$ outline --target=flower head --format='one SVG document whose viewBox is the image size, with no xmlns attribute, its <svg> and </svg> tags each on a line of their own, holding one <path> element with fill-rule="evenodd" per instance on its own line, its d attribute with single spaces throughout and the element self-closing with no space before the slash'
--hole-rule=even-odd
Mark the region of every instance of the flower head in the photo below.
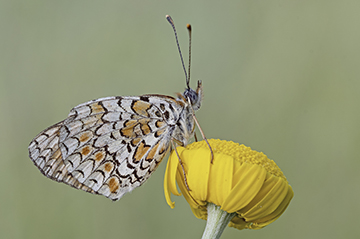
<svg viewBox="0 0 360 239">
<path fill-rule="evenodd" d="M 180 196 L 176 186 L 176 182 L 196 217 L 207 220 L 207 204 L 212 203 L 221 207 L 221 210 L 236 214 L 230 221 L 229 226 L 239 229 L 249 228 L 250 229 L 259 229 L 269 224 L 277 219 L 285 210 L 293 196 L 293 191 L 286 178 L 278 166 L 264 154 L 253 150 L 250 148 L 233 142 L 213 139 L 210 139 L 209 142 L 214 153 L 213 163 L 211 163 L 210 149 L 204 141 L 193 143 L 185 147 L 178 147 L 177 150 L 184 166 L 186 177 L 190 191 L 186 187 L 184 179 L 184 174 L 178 158 L 175 152 L 173 151 L 168 161 L 165 175 L 164 186 L 166 200 L 170 207 L 174 208 L 175 204 L 171 201 L 171 193 L 175 195 Z"/>
</svg>

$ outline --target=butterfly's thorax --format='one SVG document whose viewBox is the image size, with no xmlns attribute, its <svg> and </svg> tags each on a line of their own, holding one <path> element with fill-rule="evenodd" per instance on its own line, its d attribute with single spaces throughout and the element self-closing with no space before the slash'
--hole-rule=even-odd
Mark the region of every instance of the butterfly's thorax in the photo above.
<svg viewBox="0 0 360 239">
<path fill-rule="evenodd" d="M 174 132 L 172 137 L 178 144 L 182 146 L 186 146 L 188 144 L 188 140 L 192 137 L 194 133 L 195 125 L 194 119 L 192 116 L 192 110 L 190 105 L 184 102 L 185 106 L 184 108 L 183 108 L 175 127 Z"/>
</svg>

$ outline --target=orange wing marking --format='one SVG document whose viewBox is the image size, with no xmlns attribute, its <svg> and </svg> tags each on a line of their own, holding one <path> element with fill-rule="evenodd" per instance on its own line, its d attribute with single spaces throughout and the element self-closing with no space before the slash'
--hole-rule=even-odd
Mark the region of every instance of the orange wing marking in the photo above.
<svg viewBox="0 0 360 239">
<path fill-rule="evenodd" d="M 83 147 L 81 151 L 81 154 L 84 156 L 88 155 L 91 151 L 91 150 L 90 146 L 86 145 L 88 146 Z"/>
<path fill-rule="evenodd" d="M 112 163 L 108 162 L 104 165 L 104 170 L 107 172 L 111 172 L 114 167 L 114 165 Z"/>
<path fill-rule="evenodd" d="M 141 142 L 139 146 L 137 147 L 133 157 L 135 161 L 140 161 L 141 159 L 149 149 L 151 147 L 144 144 L 146 143 L 142 142 Z"/>
<path fill-rule="evenodd" d="M 103 152 L 97 152 L 95 155 L 95 159 L 97 162 L 102 161 L 105 157 L 105 153 Z"/>
<path fill-rule="evenodd" d="M 151 104 L 143 102 L 144 101 L 135 101 L 133 105 L 132 106 L 132 110 L 133 108 L 134 112 L 145 117 L 149 117 L 149 115 L 147 111 L 151 106 Z"/>
<path fill-rule="evenodd" d="M 128 127 L 127 127 L 120 130 L 121 134 L 125 137 L 130 138 L 135 138 L 136 136 L 135 132 L 134 131 L 134 127 L 130 127 L 132 126 Z"/>
<path fill-rule="evenodd" d="M 140 138 L 136 138 L 132 140 L 131 143 L 134 147 L 135 146 L 139 143 L 141 139 Z"/>
<path fill-rule="evenodd" d="M 162 128 L 166 123 L 164 121 L 159 120 L 157 121 L 156 121 L 155 125 L 157 126 L 155 127 Z"/>
<path fill-rule="evenodd" d="M 109 180 L 109 181 L 108 185 L 111 193 L 115 193 L 119 188 L 119 180 L 117 178 L 113 177 Z"/>
<path fill-rule="evenodd" d="M 82 134 L 79 138 L 80 143 L 81 142 L 85 142 L 89 140 L 92 136 L 92 133 L 88 131 L 83 133 Z"/>
<path fill-rule="evenodd" d="M 140 121 L 139 119 L 140 126 L 141 124 L 141 129 L 144 135 L 146 135 L 150 133 L 151 131 L 151 130 L 147 123 L 151 120 L 149 119 L 141 119 Z"/>
<path fill-rule="evenodd" d="M 102 113 L 100 112 L 105 112 L 105 110 L 99 103 L 95 103 L 91 105 L 91 110 L 93 114 Z"/>
<path fill-rule="evenodd" d="M 161 129 L 155 132 L 155 137 L 158 137 L 165 133 L 166 129 L 164 128 L 162 129 Z"/>
<path fill-rule="evenodd" d="M 157 150 L 159 146 L 159 141 L 149 152 L 146 158 L 146 160 L 151 160 L 155 157 Z"/>
</svg>

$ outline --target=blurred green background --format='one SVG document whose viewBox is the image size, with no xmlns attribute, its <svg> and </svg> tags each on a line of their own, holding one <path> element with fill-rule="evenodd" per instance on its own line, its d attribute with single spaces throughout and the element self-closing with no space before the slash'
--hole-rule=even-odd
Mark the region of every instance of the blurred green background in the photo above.
<svg viewBox="0 0 360 239">
<path fill-rule="evenodd" d="M 41 130 L 65 118 L 72 107 L 89 100 L 107 96 L 155 93 L 172 95 L 185 89 L 184 78 L 171 27 L 165 19 L 165 14 L 170 14 L 175 22 L 186 62 L 188 37 L 185 23 L 191 23 L 193 27 L 192 87 L 198 79 L 203 81 L 205 97 L 202 107 L 197 116 L 208 138 L 218 138 L 236 141 L 263 152 L 277 163 L 294 189 L 295 195 L 286 212 L 274 223 L 263 229 L 255 231 L 227 228 L 221 238 L 355 238 L 360 236 L 360 228 L 356 225 L 360 211 L 359 199 L 360 163 L 358 153 L 360 138 L 359 130 L 360 116 L 359 108 L 360 70 L 360 2 L 327 0 L 297 1 L 276 0 L 272 1 L 73 1 L 15 0 L 0 2 L 0 153 L 0 238 L 200 238 L 206 222 L 195 218 L 183 197 L 173 197 L 177 204 L 172 211 L 165 202 L 163 191 L 163 181 L 166 159 L 147 183 L 115 203 L 104 197 L 91 195 L 44 178 L 28 157 L 27 145 Z"/>
</svg>

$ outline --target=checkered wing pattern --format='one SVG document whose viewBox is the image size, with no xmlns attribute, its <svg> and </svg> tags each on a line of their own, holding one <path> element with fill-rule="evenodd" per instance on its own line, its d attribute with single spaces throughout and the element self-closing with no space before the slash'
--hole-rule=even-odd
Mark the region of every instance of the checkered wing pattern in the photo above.
<svg viewBox="0 0 360 239">
<path fill-rule="evenodd" d="M 145 95 L 137 97 L 108 97 L 90 101 L 73 108 L 66 119 L 46 129 L 33 139 L 29 146 L 29 157 L 44 175 L 52 179 L 91 193 L 103 195 L 113 200 L 118 200 L 126 193 L 143 184 L 155 170 L 168 151 L 173 133 L 183 108 L 174 98 L 167 96 L 149 96 Z"/>
</svg>

